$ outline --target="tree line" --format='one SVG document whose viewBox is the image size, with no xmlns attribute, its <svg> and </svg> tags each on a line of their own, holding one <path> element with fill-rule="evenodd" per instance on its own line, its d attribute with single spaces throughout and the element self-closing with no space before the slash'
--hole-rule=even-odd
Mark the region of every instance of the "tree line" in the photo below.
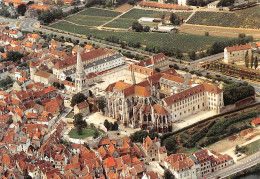
<svg viewBox="0 0 260 179">
<path fill-rule="evenodd" d="M 248 69 L 250 66 L 252 70 L 253 66 L 256 70 L 258 66 L 258 61 L 259 61 L 257 56 L 254 56 L 253 53 L 253 51 L 251 57 L 249 57 L 249 55 L 248 51 L 246 51 L 245 58 L 245 65 Z"/>
</svg>

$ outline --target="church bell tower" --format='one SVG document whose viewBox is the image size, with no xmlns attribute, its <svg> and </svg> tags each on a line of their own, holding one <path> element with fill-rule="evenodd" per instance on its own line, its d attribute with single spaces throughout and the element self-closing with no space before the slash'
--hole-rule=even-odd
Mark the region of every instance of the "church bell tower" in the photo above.
<svg viewBox="0 0 260 179">
<path fill-rule="evenodd" d="M 79 52 L 77 52 L 77 64 L 76 68 L 75 81 L 76 93 L 82 93 L 86 96 L 89 96 L 89 92 L 88 87 L 86 75 L 83 67 L 81 56 Z"/>
</svg>

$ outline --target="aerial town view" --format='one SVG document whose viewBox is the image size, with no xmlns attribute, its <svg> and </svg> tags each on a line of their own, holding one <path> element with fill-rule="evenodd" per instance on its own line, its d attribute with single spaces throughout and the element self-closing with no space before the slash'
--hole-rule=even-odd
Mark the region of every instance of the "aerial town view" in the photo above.
<svg viewBox="0 0 260 179">
<path fill-rule="evenodd" d="M 1 0 L 0 5 L 0 179 L 226 179 L 260 179 L 260 0 Z"/>
</svg>

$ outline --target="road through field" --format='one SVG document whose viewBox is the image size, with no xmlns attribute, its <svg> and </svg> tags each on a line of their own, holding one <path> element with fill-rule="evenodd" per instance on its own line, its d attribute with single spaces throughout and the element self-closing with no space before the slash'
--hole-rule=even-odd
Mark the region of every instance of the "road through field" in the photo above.
<svg viewBox="0 0 260 179">
<path fill-rule="evenodd" d="M 254 37 L 252 38 L 259 39 L 260 39 L 260 30 L 258 29 L 252 29 L 238 28 L 234 28 L 215 26 L 198 25 L 188 24 L 183 24 L 183 25 L 179 27 L 180 32 L 192 34 L 196 34 L 203 35 L 206 33 L 204 32 L 209 32 L 209 35 L 215 36 L 230 37 L 239 37 L 237 36 L 241 33 L 245 33 L 246 35 L 250 35 Z"/>
</svg>

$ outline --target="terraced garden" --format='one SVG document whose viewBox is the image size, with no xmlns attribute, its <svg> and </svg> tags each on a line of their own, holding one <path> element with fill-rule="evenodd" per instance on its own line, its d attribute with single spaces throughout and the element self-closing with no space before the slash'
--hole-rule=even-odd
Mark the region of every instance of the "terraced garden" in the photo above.
<svg viewBox="0 0 260 179">
<path fill-rule="evenodd" d="M 205 25 L 212 26 L 219 26 L 228 27 L 241 28 L 245 28 L 260 29 L 260 6 L 257 6 L 242 10 L 231 12 L 196 12 L 187 23 L 192 24 Z"/>
<path fill-rule="evenodd" d="M 69 22 L 61 21 L 57 23 L 50 26 L 54 28 L 74 33 L 85 35 L 91 35 L 101 39 L 104 39 L 108 37 L 114 36 L 119 39 L 123 41 L 136 43 L 138 42 L 143 45 L 149 45 L 153 46 L 158 49 L 163 48 L 179 49 L 183 52 L 203 50 L 207 48 L 210 45 L 217 41 L 222 41 L 229 40 L 229 38 L 218 37 L 210 36 L 206 36 L 187 34 L 183 34 L 179 33 L 175 34 L 163 33 L 149 33 L 127 32 L 118 32 L 102 30 L 93 29 L 86 27 L 71 25 Z"/>
</svg>

